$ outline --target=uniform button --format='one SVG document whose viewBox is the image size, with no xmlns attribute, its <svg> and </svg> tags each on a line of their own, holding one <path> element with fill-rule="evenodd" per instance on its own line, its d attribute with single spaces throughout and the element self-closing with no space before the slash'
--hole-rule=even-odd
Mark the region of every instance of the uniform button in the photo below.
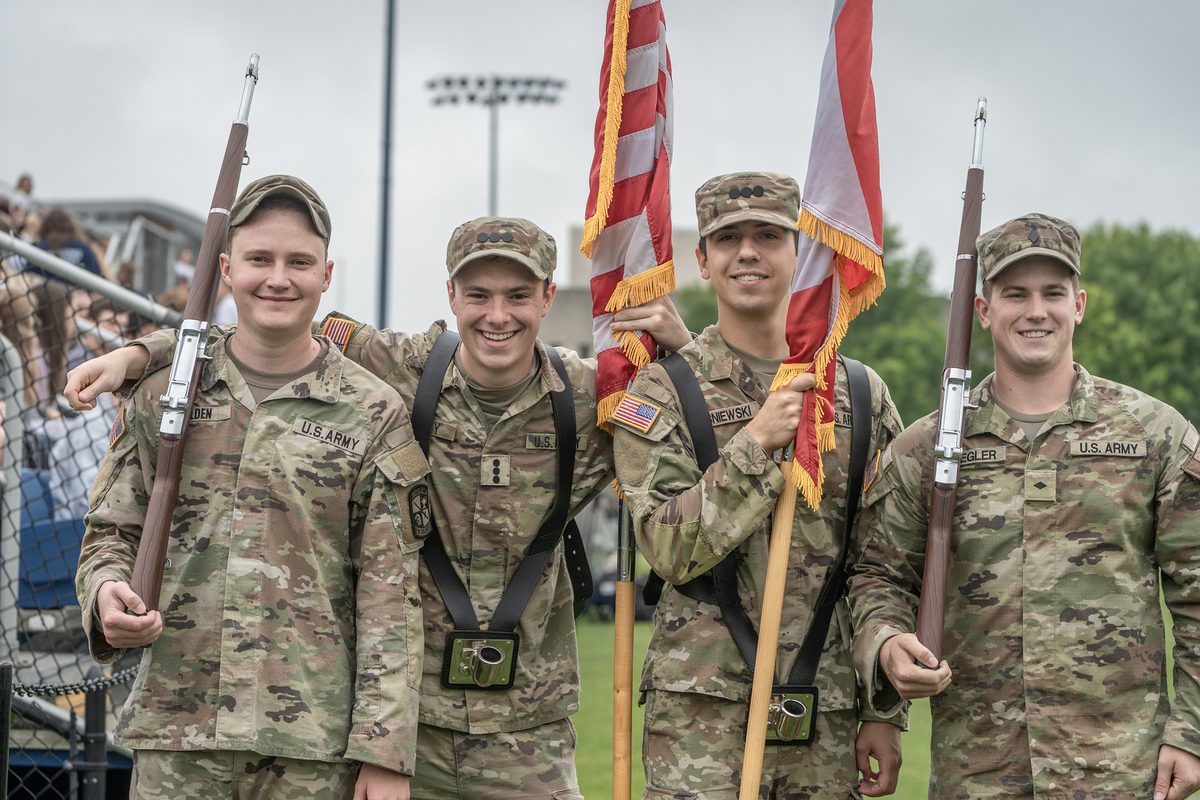
<svg viewBox="0 0 1200 800">
<path fill-rule="evenodd" d="M 488 235 L 485 233 L 479 233 L 476 238 L 478 242 L 484 242 L 488 241 Z"/>
<path fill-rule="evenodd" d="M 735 199 L 740 196 L 740 192 L 738 188 L 734 187 L 734 188 L 729 189 L 728 194 L 731 199 Z"/>
<path fill-rule="evenodd" d="M 511 233 L 506 231 L 501 234 L 501 239 L 505 242 L 510 242 L 514 239 Z"/>
<path fill-rule="evenodd" d="M 498 232 L 493 232 L 489 237 L 490 241 L 494 243 L 500 241 L 501 237 Z"/>
<path fill-rule="evenodd" d="M 752 191 L 754 196 L 758 197 L 762 197 L 764 193 L 764 189 L 761 185 L 756 185 Z"/>
<path fill-rule="evenodd" d="M 742 187 L 740 193 L 743 198 L 748 198 L 753 194 L 753 190 L 749 187 Z"/>
</svg>

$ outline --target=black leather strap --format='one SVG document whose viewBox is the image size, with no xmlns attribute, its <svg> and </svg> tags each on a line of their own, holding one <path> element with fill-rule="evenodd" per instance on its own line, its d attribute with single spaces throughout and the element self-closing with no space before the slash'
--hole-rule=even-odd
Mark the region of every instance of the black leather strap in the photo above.
<svg viewBox="0 0 1200 800">
<path fill-rule="evenodd" d="M 851 533 L 857 513 L 871 434 L 871 395 L 868 375 L 861 362 L 841 356 L 847 373 L 852 413 L 851 447 L 847 491 L 846 523 L 837 561 L 831 566 L 818 596 L 814 614 L 789 677 L 789 684 L 810 685 L 815 677 L 834 608 L 845 592 L 847 576 L 846 561 Z M 756 667 L 757 633 L 741 602 L 736 579 L 738 553 L 734 551 L 707 574 L 674 588 L 691 599 L 717 605 L 734 641 L 752 673 Z M 701 473 L 718 458 L 715 435 L 703 396 L 694 373 L 681 356 L 675 354 L 661 361 L 675 385 Z M 665 581 L 652 572 L 643 591 L 643 598 L 647 605 L 656 605 Z"/>
<path fill-rule="evenodd" d="M 813 617 L 789 676 L 788 683 L 794 685 L 813 685 L 834 609 L 840 598 L 845 594 L 848 572 L 846 562 L 867 463 L 872 417 L 870 384 L 866 370 L 860 361 L 842 357 L 847 374 L 852 413 L 851 449 L 847 478 L 845 528 L 837 562 L 831 566 L 820 592 Z"/>
<path fill-rule="evenodd" d="M 513 631 L 559 539 L 565 535 L 568 566 L 577 603 L 591 597 L 591 576 L 581 538 L 573 520 L 568 523 L 575 457 L 576 437 L 575 411 L 569 378 L 560 356 L 551 348 L 545 348 L 548 360 L 566 386 L 564 390 L 550 392 L 558 446 L 556 491 L 554 506 L 535 537 L 505 590 L 488 626 L 489 631 Z M 445 332 L 436 340 L 427 359 L 414 399 L 412 422 L 415 436 L 428 457 L 434 414 L 445 375 L 461 340 L 456 333 Z M 458 630 L 481 630 L 469 594 L 450 561 L 435 524 L 435 531 L 422 548 L 423 557 Z"/>
</svg>

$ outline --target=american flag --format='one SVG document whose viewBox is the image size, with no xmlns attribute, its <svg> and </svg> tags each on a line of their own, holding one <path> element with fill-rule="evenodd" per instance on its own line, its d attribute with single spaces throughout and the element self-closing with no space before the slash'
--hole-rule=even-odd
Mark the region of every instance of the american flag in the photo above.
<svg viewBox="0 0 1200 800">
<path fill-rule="evenodd" d="M 661 409 L 652 404 L 640 401 L 629 395 L 623 395 L 612 414 L 611 419 L 618 420 L 636 428 L 644 433 L 649 431 Z"/>
<path fill-rule="evenodd" d="M 799 375 L 812 370 L 818 377 L 818 391 L 806 393 L 796 444 L 792 477 L 810 507 L 816 508 L 822 497 L 823 473 L 820 453 L 834 448 L 833 396 L 836 350 L 852 319 L 874 302 L 884 287 L 882 251 L 883 224 L 874 93 L 870 74 L 872 55 L 872 0 L 837 0 L 822 72 L 817 112 L 798 226 L 806 235 L 801 237 L 788 314 L 787 332 L 790 354 L 775 377 L 772 388 L 785 385 Z"/>
<path fill-rule="evenodd" d="M 669 293 L 675 287 L 671 240 L 669 173 L 672 143 L 672 98 L 671 65 L 665 41 L 665 21 L 659 0 L 610 0 L 600 83 L 599 107 L 595 131 L 595 154 L 590 173 L 582 251 L 592 259 L 593 334 L 597 363 L 598 421 L 605 428 L 634 374 L 657 355 L 657 345 L 648 333 L 622 332 L 615 338 L 611 326 L 613 313 Z"/>
</svg>

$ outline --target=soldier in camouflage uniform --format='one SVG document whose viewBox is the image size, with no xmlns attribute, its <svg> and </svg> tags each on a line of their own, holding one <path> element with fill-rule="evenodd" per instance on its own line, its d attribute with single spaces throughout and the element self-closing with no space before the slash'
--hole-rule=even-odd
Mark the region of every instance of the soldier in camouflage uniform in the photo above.
<svg viewBox="0 0 1200 800">
<path fill-rule="evenodd" d="M 556 261 L 555 240 L 531 222 L 517 218 L 478 218 L 456 229 L 447 250 L 449 300 L 463 342 L 446 374 L 434 417 L 429 454 L 434 519 L 447 555 L 469 593 L 477 618 L 485 628 L 526 550 L 553 506 L 556 484 L 557 446 L 549 392 L 563 386 L 536 334 L 557 290 L 551 280 Z M 419 580 L 426 629 L 414 798 L 557 798 L 579 798 L 574 761 L 576 738 L 569 716 L 579 709 L 579 675 L 571 588 L 561 542 L 545 569 L 515 631 L 520 635 L 516 680 L 510 690 L 445 689 L 440 679 L 447 634 L 455 625 L 423 558 Z M 346 342 L 344 354 L 397 389 L 411 406 L 433 344 L 447 329 L 440 320 L 419 335 L 377 330 L 334 314 L 325 325 Z M 573 517 L 613 479 L 612 438 L 596 426 L 595 361 L 557 347 L 571 381 L 577 428 L 574 475 L 568 514 Z M 663 298 L 616 314 L 614 329 L 646 329 L 667 349 L 676 349 L 691 339 L 669 300 Z M 170 356 L 162 333 L 141 341 L 151 350 L 153 365 Z M 131 360 L 118 374 L 139 370 L 142 362 Z"/>
<path fill-rule="evenodd" d="M 632 513 L 639 547 L 667 584 L 656 610 L 654 630 L 640 684 L 646 704 L 643 758 L 647 781 L 646 798 L 733 799 L 739 787 L 752 675 L 716 605 L 692 599 L 674 587 L 706 574 L 730 554 L 737 554 L 737 589 L 751 622 L 757 625 L 764 586 L 772 513 L 785 479 L 778 466 L 782 451 L 796 436 L 804 390 L 816 382 L 809 375 L 772 394 L 767 390 L 782 359 L 789 354 L 784 332 L 795 264 L 800 193 L 793 178 L 769 173 L 737 173 L 708 180 L 695 194 L 701 238 L 697 254 L 702 276 L 712 282 L 718 299 L 718 322 L 680 352 L 697 377 L 716 436 L 720 458 L 701 473 L 674 384 L 659 364 L 642 369 L 628 392 L 627 402 L 657 411 L 646 424 L 614 416 L 618 477 Z M 863 794 L 879 795 L 893 792 L 900 761 L 898 719 L 882 723 L 863 700 L 851 662 L 849 612 L 844 598 L 837 601 L 815 679 L 819 694 L 815 740 L 809 745 L 767 745 L 759 796 L 784 800 L 857 797 L 860 786 Z M 818 594 L 844 540 L 851 412 L 844 365 L 838 364 L 835 389 L 836 449 L 824 455 L 824 499 L 816 511 L 797 499 L 775 671 L 776 683 L 785 681 L 813 616 Z M 853 421 L 871 427 L 870 453 L 886 447 L 902 426 L 884 383 L 870 370 L 871 419 Z M 868 762 L 872 755 L 880 762 L 878 772 Z"/>
<path fill-rule="evenodd" d="M 974 302 L 982 327 L 992 332 L 996 371 L 974 389 L 966 415 L 952 535 L 942 665 L 911 634 L 923 571 L 936 435 L 935 414 L 907 429 L 881 458 L 877 476 L 865 492 L 867 542 L 851 587 L 856 625 L 855 660 L 883 710 L 902 697 L 933 696 L 932 774 L 929 797 L 1185 798 L 1200 782 L 1200 494 L 1197 430 L 1174 409 L 1134 389 L 1092 375 L 1072 360 L 1072 336 L 1084 313 L 1086 294 L 1078 288 L 1080 240 L 1075 227 L 1037 213 L 1017 218 L 979 237 L 983 292 Z M 1170 700 L 1160 590 L 1175 624 L 1175 698 Z"/>
<path fill-rule="evenodd" d="M 164 572 L 161 614 L 147 609 L 129 584 L 154 480 L 161 406 L 169 375 L 161 368 L 136 387 L 122 408 L 91 495 L 76 585 L 92 653 L 103 664 L 116 660 L 130 647 L 147 646 L 116 732 L 116 742 L 136 750 L 134 798 L 190 798 L 294 796 L 321 798 L 406 798 L 415 758 L 422 630 L 417 583 L 418 548 L 429 530 L 428 464 L 413 436 L 405 405 L 396 392 L 310 332 L 313 315 L 330 278 L 328 212 L 311 187 L 289 176 L 270 176 L 248 185 L 230 211 L 230 252 L 221 256 L 223 278 L 233 291 L 242 325 L 211 343 L 192 412 Z"/>
</svg>

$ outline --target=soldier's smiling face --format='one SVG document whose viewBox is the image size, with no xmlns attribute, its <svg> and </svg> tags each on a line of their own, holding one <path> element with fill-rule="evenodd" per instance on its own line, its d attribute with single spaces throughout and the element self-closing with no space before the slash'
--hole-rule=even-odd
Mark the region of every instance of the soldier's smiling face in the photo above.
<svg viewBox="0 0 1200 800">
<path fill-rule="evenodd" d="M 270 209 L 258 213 L 234 231 L 230 244 L 230 253 L 221 255 L 222 280 L 230 287 L 238 313 L 239 328 L 265 344 L 284 344 L 301 337 L 311 337 L 311 323 L 319 304 L 322 293 L 329 287 L 333 262 L 326 260 L 326 243 L 315 231 L 303 213 L 281 209 Z"/>
<path fill-rule="evenodd" d="M 1086 293 L 1074 287 L 1070 270 L 1057 259 L 1035 254 L 1005 268 L 992 282 L 987 292 L 976 298 L 975 304 L 982 328 L 992 332 L 997 373 L 1007 372 L 1025 378 L 1035 378 L 1060 370 L 1073 369 L 1072 342 L 1074 327 L 1082 321 L 1086 300 Z"/>
<path fill-rule="evenodd" d="M 449 299 L 462 341 L 462 362 L 469 375 L 484 387 L 495 388 L 510 386 L 525 378 L 531 368 L 534 348 L 542 320 L 550 308 L 557 287 L 537 277 L 525 266 L 509 258 L 498 256 L 476 260 L 466 265 L 447 284 Z"/>
<path fill-rule="evenodd" d="M 785 308 L 790 298 L 791 281 L 796 267 L 795 232 L 770 223 L 756 220 L 744 220 L 716 230 L 705 238 L 705 252 L 696 251 L 702 277 L 711 282 L 718 299 L 719 316 L 753 316 L 776 313 L 782 303 Z"/>
</svg>

